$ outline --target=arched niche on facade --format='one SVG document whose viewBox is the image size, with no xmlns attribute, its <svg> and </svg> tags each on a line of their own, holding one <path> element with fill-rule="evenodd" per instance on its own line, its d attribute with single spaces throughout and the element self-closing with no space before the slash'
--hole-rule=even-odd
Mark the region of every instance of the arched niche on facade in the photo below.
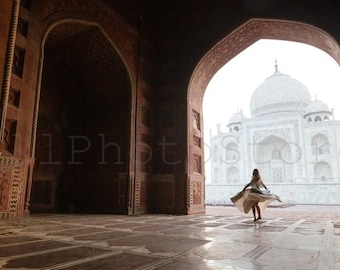
<svg viewBox="0 0 340 270">
<path fill-rule="evenodd" d="M 228 163 L 232 163 L 238 160 L 239 160 L 239 150 L 238 145 L 234 142 L 230 142 L 226 145 L 225 150 L 225 162 Z"/>
<path fill-rule="evenodd" d="M 324 154 L 329 154 L 330 152 L 330 144 L 328 139 L 326 135 L 324 134 L 319 133 L 315 135 L 314 135 L 311 140 L 312 154 L 314 156 L 316 156 Z"/>
<path fill-rule="evenodd" d="M 252 19 L 237 28 L 219 42 L 205 54 L 197 65 L 191 77 L 188 89 L 187 101 L 188 159 L 187 173 L 188 177 L 188 187 L 192 186 L 192 184 L 204 186 L 205 173 L 204 164 L 201 164 L 201 170 L 197 174 L 197 169 L 193 166 L 197 166 L 197 159 L 204 163 L 204 150 L 190 143 L 193 139 L 193 136 L 199 136 L 202 142 L 204 139 L 202 101 L 208 84 L 217 71 L 234 57 L 251 45 L 261 39 L 273 39 L 300 42 L 314 46 L 326 52 L 336 60 L 340 65 L 340 50 L 339 46 L 335 40 L 321 29 L 301 22 L 267 19 Z M 201 205 L 195 205 L 191 199 L 188 202 L 189 208 L 188 213 L 196 213 L 204 211 L 204 202 L 202 201 Z M 188 198 L 192 197 L 193 192 L 190 188 L 188 191 Z M 197 133 L 197 126 L 201 127 Z"/>
<path fill-rule="evenodd" d="M 225 182 L 230 183 L 238 183 L 240 180 L 240 174 L 239 169 L 235 166 L 230 166 L 227 170 L 227 181 Z"/>
<path fill-rule="evenodd" d="M 294 150 L 287 140 L 277 136 L 271 135 L 258 142 L 254 146 L 254 159 L 256 166 L 260 169 L 262 177 L 270 181 L 277 182 L 283 182 L 283 179 L 290 179 L 292 168 L 291 164 L 295 157 L 293 157 Z"/>
<path fill-rule="evenodd" d="M 327 162 L 322 161 L 315 164 L 314 169 L 314 181 L 317 182 L 331 182 L 333 181 L 332 174 L 332 169 L 329 163 Z"/>
</svg>

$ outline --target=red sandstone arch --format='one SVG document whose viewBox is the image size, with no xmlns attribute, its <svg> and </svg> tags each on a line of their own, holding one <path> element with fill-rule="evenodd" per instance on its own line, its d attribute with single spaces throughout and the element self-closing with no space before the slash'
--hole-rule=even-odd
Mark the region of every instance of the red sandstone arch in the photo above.
<svg viewBox="0 0 340 270">
<path fill-rule="evenodd" d="M 235 56 L 260 39 L 272 39 L 294 41 L 308 44 L 316 47 L 326 52 L 336 60 L 340 65 L 340 47 L 334 39 L 322 30 L 311 25 L 298 22 L 267 19 L 251 19 L 236 29 L 217 44 L 203 57 L 196 67 L 193 73 L 189 84 L 187 100 L 188 108 L 187 112 L 188 146 L 188 165 L 187 169 L 188 179 L 188 195 L 189 213 L 197 213 L 204 212 L 204 182 L 205 178 L 204 165 L 204 153 L 203 146 L 204 136 L 203 121 L 202 102 L 205 91 L 209 82 L 218 70 Z M 194 196 L 199 191 L 201 195 L 200 201 Z"/>
<path fill-rule="evenodd" d="M 121 64 L 121 68 L 127 75 L 127 79 L 130 87 L 128 91 L 131 91 L 130 100 L 131 111 L 132 111 L 130 122 L 130 127 L 133 131 L 135 127 L 136 107 L 134 106 L 136 97 L 136 91 L 134 76 L 134 69 L 133 65 L 129 65 L 128 57 L 124 57 L 124 52 L 122 52 L 116 44 L 113 36 L 109 33 L 105 31 L 103 26 L 97 22 L 93 22 L 85 18 L 81 19 L 77 18 L 69 18 L 67 14 L 58 15 L 58 16 L 49 19 L 46 23 L 40 42 L 39 65 L 36 83 L 36 89 L 34 103 L 34 110 L 32 132 L 31 134 L 32 138 L 31 156 L 35 156 L 37 128 L 38 124 L 38 118 L 42 78 L 43 64 L 45 60 L 44 54 L 47 39 L 54 29 L 62 26 L 63 30 L 59 34 L 67 34 L 67 32 L 77 31 L 91 27 L 95 28 L 97 32 L 101 35 L 117 55 Z M 129 147 L 128 152 L 129 150 L 128 156 L 131 157 L 128 164 L 129 168 L 126 173 L 117 173 L 117 183 L 126 182 L 126 179 L 129 179 L 128 171 L 134 170 L 134 159 L 135 153 L 133 147 Z M 28 193 L 26 197 L 26 211 L 28 211 L 29 201 L 33 176 L 33 161 L 29 168 L 30 172 L 28 188 Z M 135 132 L 130 132 L 132 138 L 128 138 L 130 144 L 135 140 L 134 136 Z M 129 213 L 133 209 L 126 204 L 125 207 Z M 124 188 L 129 188 L 129 186 L 125 184 Z M 124 190 L 124 195 L 129 193 L 125 190 Z"/>
<path fill-rule="evenodd" d="M 51 17 L 46 23 L 46 27 L 43 34 L 40 45 L 40 55 L 38 67 L 38 71 L 36 83 L 36 92 L 34 110 L 32 134 L 33 138 L 32 139 L 31 156 L 34 156 L 36 128 L 37 124 L 39 105 L 42 75 L 43 64 L 44 58 L 44 51 L 46 40 L 51 31 L 58 26 L 62 24 L 77 24 L 87 26 L 93 26 L 97 27 L 99 31 L 103 34 L 112 47 L 119 56 L 124 65 L 125 69 L 129 76 L 130 83 L 132 87 L 132 103 L 135 98 L 135 88 L 134 81 L 133 77 L 135 77 L 134 71 L 134 67 L 129 66 L 128 62 L 126 60 L 116 44 L 110 37 L 110 35 L 105 31 L 101 25 L 95 22 L 90 21 L 85 18 L 81 19 L 75 16 L 77 18 L 70 18 L 65 14 L 58 14 L 58 17 Z M 133 114 L 131 115 L 135 116 L 135 109 L 133 106 Z"/>
</svg>

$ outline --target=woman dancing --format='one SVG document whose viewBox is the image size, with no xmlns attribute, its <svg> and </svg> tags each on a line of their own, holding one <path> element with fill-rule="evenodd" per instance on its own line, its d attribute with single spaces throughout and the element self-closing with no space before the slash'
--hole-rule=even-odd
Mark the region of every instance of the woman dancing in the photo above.
<svg viewBox="0 0 340 270">
<path fill-rule="evenodd" d="M 271 202 L 276 200 L 281 202 L 280 197 L 270 192 L 263 182 L 258 169 L 254 169 L 251 181 L 246 185 L 244 186 L 243 190 L 231 198 L 231 200 L 240 211 L 244 213 L 248 213 L 251 208 L 253 213 L 254 221 L 261 219 L 261 210 L 265 209 Z M 257 217 L 255 216 L 257 211 Z"/>
</svg>

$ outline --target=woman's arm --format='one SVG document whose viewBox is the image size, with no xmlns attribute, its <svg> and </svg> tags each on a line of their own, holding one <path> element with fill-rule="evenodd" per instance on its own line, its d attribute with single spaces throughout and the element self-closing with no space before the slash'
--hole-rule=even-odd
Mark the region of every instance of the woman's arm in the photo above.
<svg viewBox="0 0 340 270">
<path fill-rule="evenodd" d="M 262 187 L 264 187 L 267 191 L 268 189 L 265 185 L 261 179 L 261 183 L 260 181 Z"/>
</svg>

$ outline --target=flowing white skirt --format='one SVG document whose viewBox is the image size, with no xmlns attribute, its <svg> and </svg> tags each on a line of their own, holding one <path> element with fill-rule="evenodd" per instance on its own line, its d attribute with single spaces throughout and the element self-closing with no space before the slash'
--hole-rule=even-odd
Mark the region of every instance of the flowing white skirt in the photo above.
<svg viewBox="0 0 340 270">
<path fill-rule="evenodd" d="M 263 190 L 251 188 L 252 189 L 247 189 L 238 193 L 234 196 L 230 198 L 233 203 L 236 207 L 239 210 L 244 213 L 248 213 L 257 202 L 261 210 L 263 210 L 272 202 L 276 200 L 280 202 L 282 202 L 281 201 L 280 197 L 274 194 L 267 190 Z"/>
</svg>

